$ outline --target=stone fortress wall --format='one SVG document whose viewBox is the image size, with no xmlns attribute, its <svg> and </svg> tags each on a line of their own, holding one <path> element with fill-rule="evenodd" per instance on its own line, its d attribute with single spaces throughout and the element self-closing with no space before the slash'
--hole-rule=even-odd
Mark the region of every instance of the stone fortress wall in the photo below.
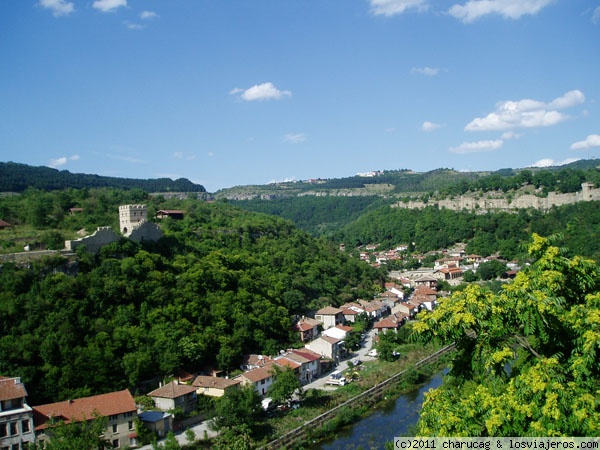
<svg viewBox="0 0 600 450">
<path fill-rule="evenodd" d="M 121 235 L 114 232 L 111 227 L 100 227 L 91 235 L 75 240 L 65 241 L 65 250 L 74 251 L 77 247 L 85 245 L 87 250 L 92 253 L 97 253 L 102 246 L 106 245 L 119 240 L 124 236 L 137 242 L 148 241 L 157 241 L 164 235 L 157 224 L 147 221 L 147 210 L 145 205 L 121 205 L 119 208 L 119 216 Z"/>
<path fill-rule="evenodd" d="M 478 196 L 474 194 L 468 194 L 453 198 L 449 198 L 437 201 L 426 202 L 420 201 L 398 202 L 391 206 L 400 208 L 413 209 L 420 209 L 430 206 L 436 206 L 452 210 L 477 210 L 482 212 L 501 211 L 512 211 L 520 209 L 532 208 L 545 211 L 555 206 L 559 206 L 584 201 L 600 200 L 600 189 L 594 188 L 593 183 L 582 183 L 582 189 L 580 192 L 563 194 L 554 192 L 548 193 L 547 197 L 540 197 L 530 194 L 523 194 L 511 199 L 507 198 L 506 194 L 498 194 L 488 193 Z"/>
</svg>

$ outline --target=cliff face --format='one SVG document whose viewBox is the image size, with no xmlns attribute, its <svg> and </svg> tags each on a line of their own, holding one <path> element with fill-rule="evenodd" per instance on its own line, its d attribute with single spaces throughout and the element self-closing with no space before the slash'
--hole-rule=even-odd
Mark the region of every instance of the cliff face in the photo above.
<svg viewBox="0 0 600 450">
<path fill-rule="evenodd" d="M 392 206 L 401 208 L 414 209 L 420 209 L 430 206 L 435 206 L 452 210 L 477 210 L 482 212 L 495 211 L 512 211 L 520 209 L 532 208 L 542 210 L 547 210 L 554 206 L 559 206 L 584 201 L 600 200 L 600 189 L 595 189 L 591 183 L 582 183 L 582 192 L 562 194 L 554 192 L 550 192 L 547 197 L 540 197 L 530 194 L 522 194 L 510 199 L 503 195 L 496 193 L 488 193 L 481 195 L 473 195 L 475 194 L 464 195 L 454 198 L 435 201 L 425 203 L 421 201 L 399 202 Z"/>
</svg>

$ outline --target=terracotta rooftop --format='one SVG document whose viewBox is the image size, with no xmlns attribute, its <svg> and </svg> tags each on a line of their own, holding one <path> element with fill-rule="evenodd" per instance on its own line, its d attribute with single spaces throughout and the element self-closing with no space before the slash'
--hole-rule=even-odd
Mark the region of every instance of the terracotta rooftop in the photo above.
<svg viewBox="0 0 600 450">
<path fill-rule="evenodd" d="M 275 361 L 276 364 L 280 366 L 285 367 L 292 369 L 296 369 L 300 367 L 301 367 L 302 364 L 287 357 L 288 356 L 282 356 L 284 357 L 277 358 Z"/>
<path fill-rule="evenodd" d="M 173 381 L 160 387 L 147 394 L 148 396 L 153 397 L 165 398 L 172 399 L 177 398 L 196 391 L 195 387 L 185 384 L 181 384 L 176 381 Z"/>
<path fill-rule="evenodd" d="M 290 353 L 297 355 L 298 355 L 310 361 L 314 361 L 319 360 L 321 359 L 321 355 L 309 349 L 305 348 L 304 348 L 300 350 L 294 350 Z"/>
<path fill-rule="evenodd" d="M 10 400 L 14 399 L 23 398 L 27 396 L 27 392 L 23 383 L 21 383 L 20 378 L 0 377 L 0 401 Z"/>
<path fill-rule="evenodd" d="M 202 388 L 226 389 L 240 383 L 240 380 L 234 380 L 221 377 L 204 376 L 200 376 L 196 377 L 191 386 Z"/>
<path fill-rule="evenodd" d="M 240 376 L 245 378 L 253 383 L 266 379 L 273 376 L 271 370 L 271 364 L 267 367 L 262 367 L 256 368 L 244 373 Z"/>
<path fill-rule="evenodd" d="M 37 406 L 33 407 L 34 414 L 35 430 L 41 430 L 48 426 L 47 422 L 52 418 L 58 419 L 67 423 L 83 421 L 92 419 L 96 414 L 105 417 L 124 413 L 137 411 L 135 402 L 130 392 L 126 390 L 77 399 Z"/>
</svg>

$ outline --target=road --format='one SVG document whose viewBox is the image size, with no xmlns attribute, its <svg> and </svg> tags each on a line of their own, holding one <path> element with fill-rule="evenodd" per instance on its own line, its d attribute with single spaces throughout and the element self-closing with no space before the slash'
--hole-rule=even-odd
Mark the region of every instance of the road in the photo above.
<svg viewBox="0 0 600 450">
<path fill-rule="evenodd" d="M 351 357 L 345 360 L 340 362 L 334 370 L 346 370 L 348 367 L 348 362 L 357 358 L 364 362 L 376 359 L 367 355 L 368 351 L 371 349 L 374 335 L 374 330 L 370 330 L 366 335 L 361 348 L 357 351 L 353 353 Z M 205 421 L 189 428 L 194 432 L 196 439 L 204 439 L 205 436 L 210 437 L 216 436 L 216 433 L 209 428 L 209 421 Z M 327 385 L 326 382 L 328 375 L 326 372 L 314 381 L 308 384 L 303 387 L 304 391 L 312 388 L 326 390 L 335 390 L 337 386 Z M 184 430 L 176 433 L 175 437 L 180 444 L 189 444 Z M 139 448 L 139 450 L 152 450 L 152 445 L 147 445 Z M 159 444 L 165 440 L 158 440 Z"/>
</svg>

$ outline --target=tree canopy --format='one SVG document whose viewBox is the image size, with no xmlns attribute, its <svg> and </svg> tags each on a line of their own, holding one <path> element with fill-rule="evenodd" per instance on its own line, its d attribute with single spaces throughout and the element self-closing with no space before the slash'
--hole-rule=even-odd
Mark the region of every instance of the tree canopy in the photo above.
<svg viewBox="0 0 600 450">
<path fill-rule="evenodd" d="M 441 387 L 427 394 L 418 426 L 418 434 L 425 436 L 598 436 L 600 431 L 600 269 L 593 261 L 579 257 L 567 258 L 564 251 L 552 245 L 552 240 L 534 235 L 528 252 L 535 261 L 530 268 L 519 273 L 513 283 L 505 285 L 499 294 L 494 294 L 474 284 L 441 303 L 435 311 L 422 314 L 413 328 L 422 338 L 456 342 L 457 352 L 450 371 Z"/>
</svg>

